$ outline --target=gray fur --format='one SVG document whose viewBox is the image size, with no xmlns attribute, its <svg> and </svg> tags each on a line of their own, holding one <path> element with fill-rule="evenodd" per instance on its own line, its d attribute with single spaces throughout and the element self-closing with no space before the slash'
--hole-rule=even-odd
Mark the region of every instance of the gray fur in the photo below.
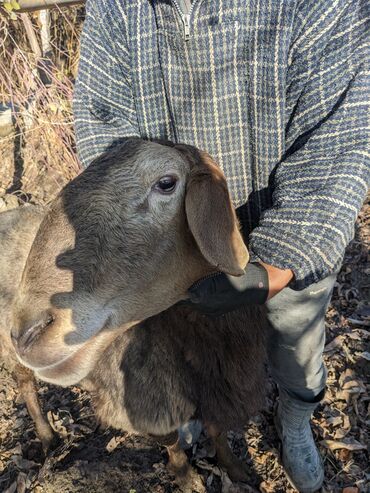
<svg viewBox="0 0 370 493">
<path fill-rule="evenodd" d="M 10 340 L 10 333 L 12 326 L 12 305 L 20 283 L 23 270 L 30 249 L 38 228 L 44 215 L 44 211 L 42 207 L 31 205 L 21 207 L 0 212 L 0 353 L 3 358 L 7 360 L 9 366 L 13 367 L 17 360 L 15 354 L 14 348 Z"/>
<path fill-rule="evenodd" d="M 122 429 L 157 435 L 167 435 L 194 416 L 222 431 L 241 426 L 256 412 L 263 402 L 265 348 L 263 316 L 258 309 L 243 309 L 221 318 L 212 319 L 181 306 L 170 306 L 185 297 L 191 283 L 223 264 L 238 272 L 245 266 L 247 255 L 227 191 L 225 178 L 209 157 L 188 146 L 163 145 L 134 139 L 104 155 L 66 187 L 51 206 L 38 231 L 27 260 L 14 308 L 14 336 L 19 337 L 45 313 L 53 314 L 53 322 L 41 331 L 26 353 L 19 351 L 22 361 L 42 379 L 64 385 L 78 382 L 92 392 L 97 413 L 103 423 Z M 174 196 L 166 197 L 153 193 L 153 185 L 159 177 L 173 172 L 179 176 L 178 188 Z M 11 249 L 24 248 L 23 257 L 27 254 L 14 227 Z M 184 201 L 191 196 L 193 216 L 186 215 Z M 203 244 L 202 253 L 192 234 L 193 227 Z M 219 258 L 224 248 L 228 258 Z M 205 197 L 196 190 L 205 190 Z M 212 266 L 207 259 L 215 259 Z"/>
</svg>

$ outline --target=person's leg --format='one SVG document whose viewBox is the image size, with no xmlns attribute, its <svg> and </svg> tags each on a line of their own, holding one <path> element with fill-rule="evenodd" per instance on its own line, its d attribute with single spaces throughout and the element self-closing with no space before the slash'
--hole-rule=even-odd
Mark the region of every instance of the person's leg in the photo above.
<svg viewBox="0 0 370 493">
<path fill-rule="evenodd" d="M 325 331 L 324 318 L 331 296 L 336 277 L 333 275 L 300 291 L 295 291 L 290 288 L 286 288 L 267 302 L 267 314 L 270 325 L 270 331 L 268 337 L 268 350 L 270 369 L 275 382 L 298 399 L 306 401 L 312 401 L 325 388 L 326 373 L 322 358 L 322 354 L 325 342 Z"/>
<path fill-rule="evenodd" d="M 279 387 L 279 404 L 276 419 L 277 429 L 283 444 L 283 464 L 290 480 L 301 493 L 312 493 L 320 487 L 323 480 L 323 469 L 320 457 L 314 443 L 309 423 L 311 415 L 324 393 L 326 374 L 322 356 L 325 340 L 325 315 L 330 299 L 336 276 L 333 275 L 301 291 L 295 291 L 287 287 L 267 303 L 267 312 L 270 328 L 268 339 L 268 352 L 270 369 L 272 376 Z"/>
</svg>

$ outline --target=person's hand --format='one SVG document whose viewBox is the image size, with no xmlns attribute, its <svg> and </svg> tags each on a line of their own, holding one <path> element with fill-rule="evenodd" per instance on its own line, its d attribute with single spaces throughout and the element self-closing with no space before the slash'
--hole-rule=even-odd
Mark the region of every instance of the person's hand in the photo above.
<svg viewBox="0 0 370 493">
<path fill-rule="evenodd" d="M 189 289 L 189 299 L 186 303 L 191 305 L 195 309 L 209 315 L 217 316 L 225 314 L 238 308 L 243 305 L 261 305 L 288 285 L 293 277 L 293 272 L 290 270 L 282 270 L 266 264 L 260 263 L 249 263 L 245 270 L 245 274 L 239 277 L 232 276 L 219 272 L 214 273 L 209 276 L 194 283 Z"/>
<path fill-rule="evenodd" d="M 260 263 L 266 269 L 268 276 L 269 288 L 269 292 L 267 298 L 267 300 L 271 298 L 277 294 L 283 289 L 288 286 L 288 285 L 292 280 L 294 276 L 293 271 L 289 269 L 284 270 L 264 263 Z"/>
</svg>

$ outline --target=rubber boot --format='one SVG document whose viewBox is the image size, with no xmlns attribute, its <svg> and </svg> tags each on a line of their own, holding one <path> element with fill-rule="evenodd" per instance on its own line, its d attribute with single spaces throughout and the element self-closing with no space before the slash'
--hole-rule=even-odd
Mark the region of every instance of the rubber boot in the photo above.
<svg viewBox="0 0 370 493">
<path fill-rule="evenodd" d="M 313 493 L 320 489 L 322 485 L 324 477 L 324 470 L 322 460 L 315 444 L 310 425 L 310 419 L 314 410 L 323 396 L 323 392 L 318 398 L 316 402 L 310 403 L 298 400 L 292 397 L 284 390 L 280 388 L 279 393 L 280 400 L 275 418 L 275 423 L 278 434 L 282 444 L 282 462 L 287 476 L 291 484 L 295 488 L 301 493 Z"/>
</svg>

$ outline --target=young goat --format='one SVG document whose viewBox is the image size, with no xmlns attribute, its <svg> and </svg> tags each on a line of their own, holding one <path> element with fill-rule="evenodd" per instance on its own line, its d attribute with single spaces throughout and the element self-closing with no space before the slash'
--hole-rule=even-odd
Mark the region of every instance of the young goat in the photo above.
<svg viewBox="0 0 370 493">
<path fill-rule="evenodd" d="M 12 340 L 19 359 L 41 379 L 61 385 L 80 384 L 92 392 L 97 413 L 103 423 L 120 429 L 153 435 L 168 447 L 169 466 L 184 491 L 203 490 L 178 444 L 177 429 L 192 418 L 201 419 L 215 443 L 219 463 L 234 480 L 246 480 L 245 472 L 227 445 L 226 430 L 244 425 L 262 404 L 265 356 L 262 317 L 258 310 L 242 309 L 220 318 L 211 318 L 194 312 L 188 307 L 172 305 L 187 297 L 187 288 L 198 279 L 217 271 L 240 276 L 248 260 L 248 254 L 240 233 L 223 174 L 208 155 L 190 147 L 131 139 L 99 158 L 65 188 L 46 214 L 30 250 L 14 306 L 12 322 Z"/>
<path fill-rule="evenodd" d="M 16 356 L 15 350 L 10 337 L 11 325 L 11 310 L 20 282 L 25 263 L 37 231 L 44 216 L 44 211 L 42 207 L 32 206 L 16 207 L 13 199 L 11 207 L 0 213 L 0 345 L 0 353 L 1 359 L 12 373 L 18 385 L 20 393 L 27 406 L 30 415 L 35 423 L 36 429 L 45 451 L 47 451 L 54 440 L 54 434 L 48 422 L 42 414 L 37 396 L 33 371 L 20 364 Z"/>
</svg>

